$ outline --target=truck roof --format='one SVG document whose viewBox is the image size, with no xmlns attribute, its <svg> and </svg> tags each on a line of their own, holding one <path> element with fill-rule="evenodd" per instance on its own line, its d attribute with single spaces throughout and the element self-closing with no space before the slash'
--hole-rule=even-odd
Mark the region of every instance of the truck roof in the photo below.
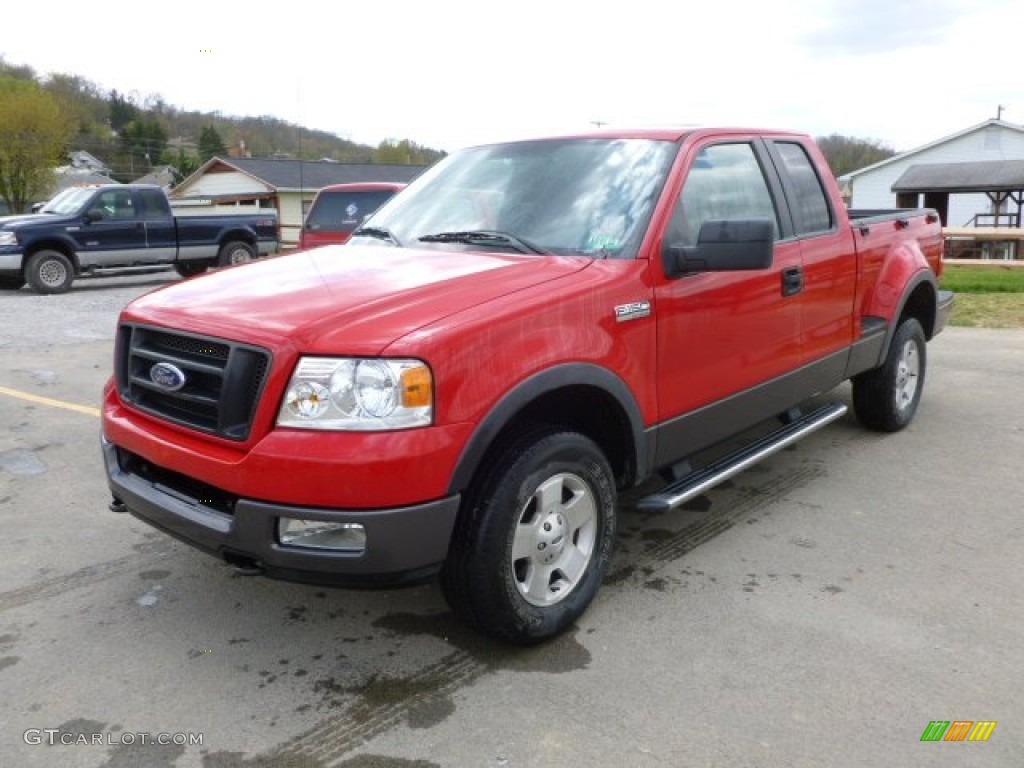
<svg viewBox="0 0 1024 768">
<path fill-rule="evenodd" d="M 679 126 L 603 128 L 575 133 L 558 134 L 544 137 L 538 136 L 516 139 L 516 141 L 529 141 L 549 139 L 591 138 L 612 139 L 644 139 L 668 141 L 679 141 L 691 135 L 702 134 L 722 135 L 727 134 L 789 136 L 805 134 L 793 131 L 735 126 L 716 126 L 680 125 Z"/>
</svg>

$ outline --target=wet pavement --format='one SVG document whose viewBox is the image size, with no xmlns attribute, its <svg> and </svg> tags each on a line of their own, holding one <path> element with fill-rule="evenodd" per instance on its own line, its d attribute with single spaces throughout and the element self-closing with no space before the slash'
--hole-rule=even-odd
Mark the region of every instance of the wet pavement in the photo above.
<svg viewBox="0 0 1024 768">
<path fill-rule="evenodd" d="M 0 292 L 0 550 L 0 766 L 113 766 L 333 766 L 399 768 L 438 766 L 1019 766 L 1024 764 L 1024 603 L 1018 583 L 1024 537 L 1024 405 L 1024 332 L 950 328 L 931 345 L 925 397 L 915 423 L 900 435 L 882 436 L 862 431 L 849 416 L 670 514 L 639 513 L 625 497 L 617 552 L 606 584 L 583 619 L 566 635 L 534 649 L 511 648 L 480 638 L 453 620 L 435 584 L 394 591 L 348 591 L 248 578 L 124 515 L 110 513 L 98 445 L 98 394 L 109 371 L 116 310 L 132 297 L 176 278 L 167 275 L 84 281 L 63 297 Z M 933 720 L 998 721 L 985 743 L 921 743 L 922 733 Z M 847 386 L 829 396 L 849 401 Z"/>
</svg>

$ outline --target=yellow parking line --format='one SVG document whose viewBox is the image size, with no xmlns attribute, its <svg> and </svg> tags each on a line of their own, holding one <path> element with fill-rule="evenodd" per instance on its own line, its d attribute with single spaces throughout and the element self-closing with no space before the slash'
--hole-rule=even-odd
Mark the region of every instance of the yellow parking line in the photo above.
<svg viewBox="0 0 1024 768">
<path fill-rule="evenodd" d="M 48 406 L 65 409 L 92 416 L 99 417 L 101 412 L 98 408 L 80 405 L 40 396 L 29 393 L 0 386 L 0 394 Z"/>
</svg>

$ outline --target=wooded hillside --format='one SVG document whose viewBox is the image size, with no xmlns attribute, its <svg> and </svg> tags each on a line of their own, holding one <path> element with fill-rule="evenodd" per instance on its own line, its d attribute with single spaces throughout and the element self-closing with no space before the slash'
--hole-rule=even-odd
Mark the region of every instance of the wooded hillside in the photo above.
<svg viewBox="0 0 1024 768">
<path fill-rule="evenodd" d="M 30 81 L 54 98 L 64 119 L 70 124 L 70 137 L 67 141 L 67 150 L 85 150 L 112 168 L 114 179 L 128 181 L 148 173 L 154 166 L 174 165 L 182 179 L 214 153 L 257 157 L 286 157 L 310 160 L 327 158 L 341 162 L 429 164 L 444 156 L 444 152 L 421 146 L 408 139 L 388 139 L 375 147 L 352 142 L 327 132 L 308 129 L 271 116 L 241 117 L 191 111 L 167 104 L 159 95 L 126 94 L 111 90 L 76 75 L 60 74 L 40 78 L 31 67 L 9 64 L 0 56 L 0 78 Z"/>
</svg>

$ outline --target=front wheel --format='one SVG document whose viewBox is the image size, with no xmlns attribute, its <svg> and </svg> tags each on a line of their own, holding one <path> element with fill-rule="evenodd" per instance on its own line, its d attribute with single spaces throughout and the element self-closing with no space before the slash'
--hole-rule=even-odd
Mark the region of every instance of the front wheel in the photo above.
<svg viewBox="0 0 1024 768">
<path fill-rule="evenodd" d="M 218 257 L 218 265 L 222 267 L 239 265 L 250 261 L 255 258 L 255 252 L 252 246 L 245 242 L 241 241 L 234 241 L 226 243 L 220 250 Z"/>
<path fill-rule="evenodd" d="M 911 422 L 919 405 L 923 389 L 926 364 L 926 344 L 924 332 L 919 322 L 913 318 L 907 318 L 898 326 L 883 364 L 877 368 L 858 375 L 853 380 L 853 403 L 856 416 L 863 425 L 876 431 L 893 432 L 901 430 Z"/>
<path fill-rule="evenodd" d="M 74 268 L 70 259 L 61 252 L 52 250 L 41 250 L 32 255 L 28 260 L 25 271 L 27 281 L 31 288 L 41 294 L 57 294 L 67 292 L 71 287 L 74 277 Z"/>
<path fill-rule="evenodd" d="M 467 494 L 441 579 L 445 596 L 455 613 L 483 632 L 515 644 L 534 644 L 561 633 L 581 616 L 598 591 L 611 558 L 616 528 L 614 475 L 601 451 L 590 439 L 578 433 L 550 429 L 533 432 L 509 443 L 480 473 L 480 477 Z"/>
</svg>

